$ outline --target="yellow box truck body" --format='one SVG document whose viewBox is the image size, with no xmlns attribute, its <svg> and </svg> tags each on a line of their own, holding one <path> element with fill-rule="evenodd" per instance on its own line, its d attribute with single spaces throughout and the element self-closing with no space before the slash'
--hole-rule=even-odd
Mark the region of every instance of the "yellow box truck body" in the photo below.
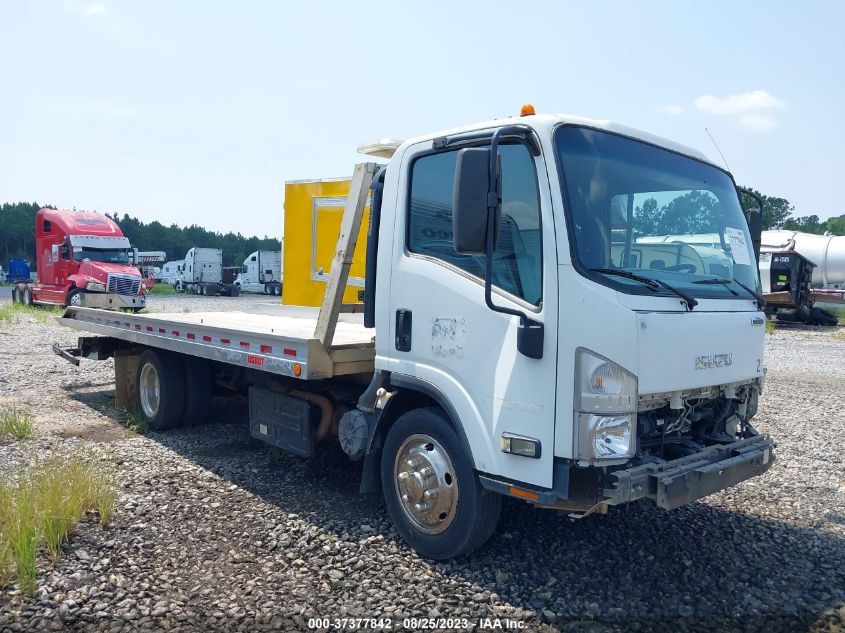
<svg viewBox="0 0 845 633">
<path fill-rule="evenodd" d="M 289 181 L 285 183 L 284 247 L 284 284 L 282 300 L 285 305 L 321 306 L 330 270 L 333 253 L 337 244 L 344 207 L 351 183 L 349 178 Z M 366 241 L 369 219 L 369 203 L 363 217 L 347 286 L 344 295 L 344 303 L 359 303 L 358 292 L 364 288 Z"/>
</svg>

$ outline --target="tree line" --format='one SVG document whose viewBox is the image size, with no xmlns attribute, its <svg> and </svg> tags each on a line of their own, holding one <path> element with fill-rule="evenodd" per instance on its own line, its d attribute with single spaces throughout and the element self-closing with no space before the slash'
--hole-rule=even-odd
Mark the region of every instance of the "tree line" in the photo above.
<svg viewBox="0 0 845 633">
<path fill-rule="evenodd" d="M 184 227 L 175 224 L 165 225 L 157 221 L 146 223 L 128 214 L 106 213 L 108 217 L 115 221 L 133 246 L 143 251 L 155 250 L 167 252 L 167 260 L 181 260 L 189 249 L 196 246 L 222 249 L 224 266 L 240 265 L 248 254 L 256 250 L 280 250 L 281 246 L 279 239 L 267 237 L 246 237 L 238 233 L 223 233 L 211 231 L 195 224 Z M 0 265 L 6 266 L 10 258 L 21 257 L 30 261 L 35 267 L 34 220 L 38 208 L 53 206 L 36 203 L 18 202 L 0 204 Z M 646 200 L 640 212 L 640 234 L 654 234 L 658 222 L 678 227 L 666 233 L 685 233 L 716 229 L 697 226 L 696 217 L 713 217 L 701 212 L 716 201 L 702 192 L 691 192 L 660 208 L 653 199 Z M 755 191 L 764 200 L 763 229 L 781 228 L 819 234 L 827 232 L 837 235 L 845 235 L 845 213 L 822 221 L 817 215 L 795 216 L 795 207 L 787 199 L 761 194 Z M 756 208 L 756 204 L 751 197 L 743 194 L 742 201 L 744 208 Z"/>
<path fill-rule="evenodd" d="M 281 250 L 280 240 L 268 237 L 246 237 L 238 233 L 223 233 L 211 231 L 197 225 L 182 227 L 174 223 L 168 226 L 156 221 L 147 223 L 127 214 L 104 214 L 115 221 L 133 246 L 142 251 L 165 251 L 168 260 L 182 259 L 190 248 L 197 246 L 222 249 L 224 266 L 240 265 L 249 254 L 257 250 Z M 21 257 L 30 261 L 35 269 L 35 215 L 38 209 L 46 207 L 55 208 L 50 205 L 39 205 L 36 201 L 0 204 L 0 265 L 5 267 L 11 258 Z"/>
</svg>

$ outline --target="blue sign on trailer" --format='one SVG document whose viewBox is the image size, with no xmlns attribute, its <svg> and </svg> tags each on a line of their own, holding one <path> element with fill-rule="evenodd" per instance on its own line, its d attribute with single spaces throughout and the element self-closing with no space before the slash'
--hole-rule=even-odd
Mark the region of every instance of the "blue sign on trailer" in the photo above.
<svg viewBox="0 0 845 633">
<path fill-rule="evenodd" d="M 7 280 L 10 282 L 30 282 L 30 267 L 29 262 L 21 258 L 10 259 L 7 275 Z"/>
</svg>

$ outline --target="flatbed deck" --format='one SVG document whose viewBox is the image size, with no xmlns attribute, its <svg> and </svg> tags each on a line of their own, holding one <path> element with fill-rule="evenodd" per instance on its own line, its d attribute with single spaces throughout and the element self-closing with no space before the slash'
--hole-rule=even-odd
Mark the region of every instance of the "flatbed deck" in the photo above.
<svg viewBox="0 0 845 633">
<path fill-rule="evenodd" d="M 321 379 L 339 375 L 373 372 L 375 330 L 364 327 L 357 315 L 345 316 L 337 322 L 331 345 L 326 349 L 315 335 L 317 324 L 317 311 L 313 309 L 267 305 L 253 312 L 206 312 L 131 314 L 91 308 L 69 307 L 59 319 L 61 324 L 72 328 L 139 344 L 235 365 L 254 368 L 299 379 Z"/>
</svg>

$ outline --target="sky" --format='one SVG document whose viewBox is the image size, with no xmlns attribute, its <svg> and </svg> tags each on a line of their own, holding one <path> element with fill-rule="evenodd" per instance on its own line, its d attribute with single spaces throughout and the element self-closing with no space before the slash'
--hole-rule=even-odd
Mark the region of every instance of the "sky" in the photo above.
<svg viewBox="0 0 845 633">
<path fill-rule="evenodd" d="M 522 103 L 533 103 L 539 113 L 560 112 L 617 121 L 688 144 L 722 162 L 706 130 L 714 137 L 738 183 L 791 201 L 798 215 L 830 216 L 845 213 L 839 187 L 845 166 L 845 73 L 844 2 L 496 2 L 343 2 L 99 0 L 0 1 L 0 202 L 34 201 L 66 208 L 128 213 L 146 221 L 202 225 L 213 230 L 282 237 L 284 181 L 345 176 L 361 158 L 354 149 L 383 136 L 402 139 L 473 122 L 517 114 Z"/>
</svg>

